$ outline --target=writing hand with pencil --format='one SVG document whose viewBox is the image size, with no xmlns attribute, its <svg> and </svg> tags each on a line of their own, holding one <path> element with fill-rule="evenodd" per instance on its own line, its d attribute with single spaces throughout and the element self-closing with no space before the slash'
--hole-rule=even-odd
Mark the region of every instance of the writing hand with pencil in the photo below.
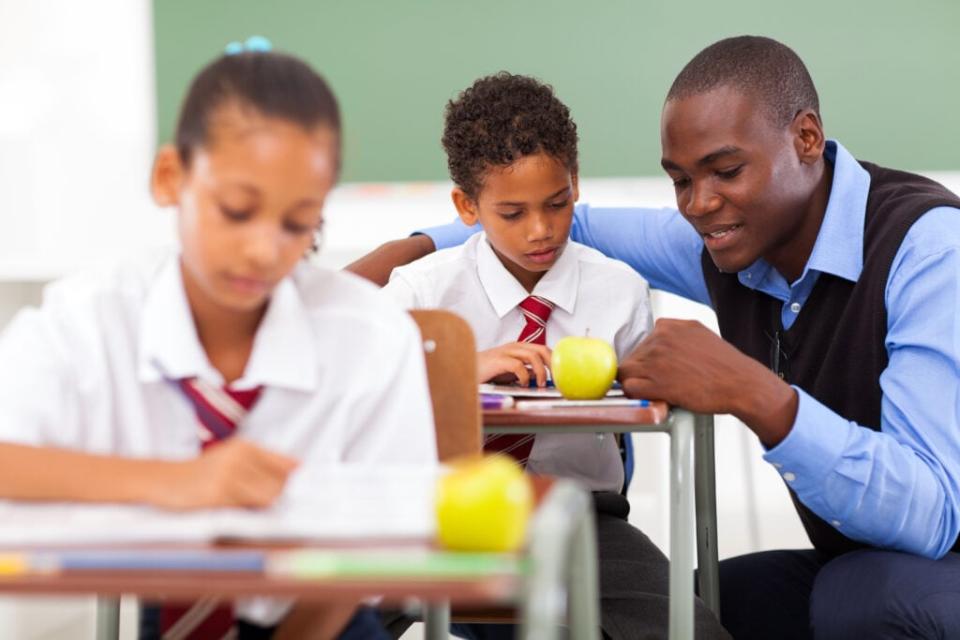
<svg viewBox="0 0 960 640">
<path fill-rule="evenodd" d="M 659 399 L 698 413 L 733 414 L 746 424 L 768 448 L 779 443 L 789 432 L 796 414 L 798 400 L 796 392 L 775 374 L 758 361 L 746 355 L 699 322 L 661 318 L 656 323 L 654 329 L 618 367 L 618 376 L 627 397 Z"/>
<path fill-rule="evenodd" d="M 510 383 L 515 381 L 522 386 L 529 386 L 533 380 L 539 388 L 546 386 L 548 379 L 548 368 L 551 358 L 551 350 L 543 345 L 521 342 L 514 342 L 478 353 L 478 382 Z"/>
</svg>

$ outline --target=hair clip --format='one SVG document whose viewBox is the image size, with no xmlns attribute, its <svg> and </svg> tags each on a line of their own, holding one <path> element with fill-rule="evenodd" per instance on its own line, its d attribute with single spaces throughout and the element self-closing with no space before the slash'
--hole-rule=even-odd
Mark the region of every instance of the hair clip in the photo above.
<svg viewBox="0 0 960 640">
<path fill-rule="evenodd" d="M 272 51 L 272 45 L 269 39 L 258 35 L 248 37 L 245 42 L 235 41 L 228 43 L 224 49 L 224 55 L 230 56 L 246 52 L 251 53 L 260 53 Z"/>
</svg>

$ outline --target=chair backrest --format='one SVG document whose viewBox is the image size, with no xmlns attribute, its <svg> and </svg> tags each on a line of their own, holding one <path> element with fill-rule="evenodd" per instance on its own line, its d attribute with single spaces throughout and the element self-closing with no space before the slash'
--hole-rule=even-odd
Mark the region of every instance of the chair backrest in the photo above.
<svg viewBox="0 0 960 640">
<path fill-rule="evenodd" d="M 422 336 L 434 416 L 439 460 L 444 461 L 460 456 L 481 454 L 482 449 L 481 415 L 478 392 L 475 339 L 467 322 L 454 313 L 441 310 L 411 310 L 410 314 L 418 325 Z"/>
</svg>

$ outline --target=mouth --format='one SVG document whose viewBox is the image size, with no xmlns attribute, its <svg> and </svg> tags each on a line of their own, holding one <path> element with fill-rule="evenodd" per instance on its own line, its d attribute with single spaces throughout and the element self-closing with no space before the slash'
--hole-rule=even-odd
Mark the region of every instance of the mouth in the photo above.
<svg viewBox="0 0 960 640">
<path fill-rule="evenodd" d="M 525 253 L 525 255 L 532 263 L 541 264 L 549 263 L 555 260 L 558 254 L 558 247 L 552 247 L 544 249 Z"/>
<path fill-rule="evenodd" d="M 709 231 L 700 231 L 705 244 L 709 250 L 721 250 L 727 248 L 736 242 L 742 228 L 743 224 L 735 224 L 731 225 L 720 225 L 712 226 Z"/>
<path fill-rule="evenodd" d="M 226 279 L 232 289 L 241 294 L 246 295 L 261 295 L 270 291 L 271 287 L 269 281 L 261 278 L 242 276 L 227 275 Z"/>
</svg>

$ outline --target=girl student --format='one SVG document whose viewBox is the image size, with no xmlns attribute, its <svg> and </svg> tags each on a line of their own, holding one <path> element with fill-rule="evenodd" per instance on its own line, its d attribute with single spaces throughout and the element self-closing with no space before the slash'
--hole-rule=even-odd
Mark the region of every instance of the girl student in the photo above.
<svg viewBox="0 0 960 640">
<path fill-rule="evenodd" d="M 435 442 L 420 340 L 412 320 L 356 276 L 317 268 L 306 261 L 321 222 L 324 201 L 338 179 L 342 130 L 337 102 L 326 82 L 301 59 L 250 45 L 214 60 L 195 77 L 183 104 L 174 142 L 158 151 L 150 185 L 157 204 L 176 208 L 179 248 L 165 255 L 144 257 L 111 268 L 69 277 L 46 288 L 41 308 L 21 310 L 0 337 L 0 497 L 14 500 L 135 503 L 176 510 L 212 507 L 266 507 L 276 500 L 296 466 L 350 463 L 435 465 Z M 313 608 L 257 601 L 228 606 L 148 607 L 141 624 L 141 638 L 172 632 L 171 637 L 221 637 L 236 622 L 239 637 L 376 637 L 383 632 L 370 610 L 329 606 Z"/>
</svg>

